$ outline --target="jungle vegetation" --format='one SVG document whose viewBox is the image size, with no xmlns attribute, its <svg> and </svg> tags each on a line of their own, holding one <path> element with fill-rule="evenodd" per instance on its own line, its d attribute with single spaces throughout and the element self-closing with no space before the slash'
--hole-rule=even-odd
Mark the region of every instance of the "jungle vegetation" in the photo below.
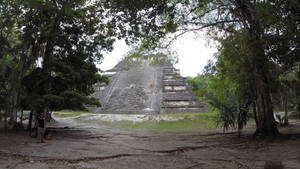
<svg viewBox="0 0 300 169">
<path fill-rule="evenodd" d="M 166 47 L 177 37 L 188 32 L 206 30 L 211 38 L 219 41 L 219 51 L 216 57 L 217 63 L 211 64 L 205 75 L 201 75 L 199 79 L 204 78 L 211 91 L 202 96 L 210 100 L 212 105 L 221 110 L 223 118 L 237 114 L 239 129 L 243 126 L 248 113 L 251 106 L 256 120 L 256 129 L 255 136 L 274 137 L 279 135 L 278 128 L 273 116 L 274 108 L 280 97 L 286 109 L 293 103 L 294 108 L 299 112 L 299 79 L 300 75 L 299 68 L 300 59 L 299 54 L 300 4 L 298 0 L 192 0 L 119 0 L 103 1 L 81 0 L 1 0 L 0 6 L 0 109 L 4 111 L 5 116 L 9 116 L 13 125 L 16 121 L 16 111 L 22 109 L 28 109 L 33 111 L 37 109 L 52 110 L 67 108 L 74 109 L 84 109 L 84 105 L 88 104 L 101 105 L 98 101 L 87 96 L 93 92 L 92 85 L 97 82 L 108 80 L 99 74 L 94 62 L 101 62 L 103 51 L 112 51 L 112 45 L 116 38 L 125 38 L 128 44 L 139 43 L 147 44 L 152 49 L 156 48 L 160 39 L 164 38 L 171 33 L 175 34 Z M 226 126 L 233 124 L 229 122 Z"/>
</svg>

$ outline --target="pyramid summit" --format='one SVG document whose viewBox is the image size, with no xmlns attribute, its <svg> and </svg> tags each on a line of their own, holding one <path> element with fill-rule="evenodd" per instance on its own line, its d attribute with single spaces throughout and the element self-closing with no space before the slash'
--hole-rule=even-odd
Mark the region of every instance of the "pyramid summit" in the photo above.
<svg viewBox="0 0 300 169">
<path fill-rule="evenodd" d="M 128 61 L 124 60 L 120 62 L 113 68 L 104 73 L 109 77 L 110 81 L 108 85 L 104 83 L 99 83 L 95 85 L 95 92 L 92 96 L 99 99 L 99 100 L 103 107 L 90 107 L 90 110 L 95 113 L 112 114 L 151 114 L 168 113 L 191 112 L 209 112 L 204 102 L 200 101 L 194 94 L 191 88 L 184 77 L 180 76 L 179 70 L 175 69 L 171 61 L 166 58 L 162 58 L 154 62 L 152 59 L 140 58 L 138 59 Z"/>
</svg>

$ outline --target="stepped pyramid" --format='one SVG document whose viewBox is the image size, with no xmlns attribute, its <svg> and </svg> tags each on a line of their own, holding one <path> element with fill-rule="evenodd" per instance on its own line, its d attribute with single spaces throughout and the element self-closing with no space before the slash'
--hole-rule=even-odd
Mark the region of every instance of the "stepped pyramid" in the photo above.
<svg viewBox="0 0 300 169">
<path fill-rule="evenodd" d="M 141 59 L 129 61 L 121 61 L 112 69 L 105 72 L 111 82 L 107 85 L 103 83 L 99 83 L 95 85 L 95 93 L 91 96 L 98 98 L 102 105 L 102 107 L 89 107 L 90 110 L 95 113 L 112 114 L 152 114 L 167 113 L 190 112 L 209 112 L 204 102 L 199 101 L 197 97 L 196 97 L 187 83 L 186 78 L 180 76 L 179 70 L 175 69 L 171 61 L 166 58 L 161 58 L 155 65 L 151 59 Z"/>
</svg>

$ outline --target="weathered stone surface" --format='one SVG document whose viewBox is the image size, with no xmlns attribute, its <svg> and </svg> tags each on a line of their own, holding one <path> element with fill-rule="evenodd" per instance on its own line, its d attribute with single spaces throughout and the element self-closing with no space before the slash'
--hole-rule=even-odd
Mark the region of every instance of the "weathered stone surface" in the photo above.
<svg viewBox="0 0 300 169">
<path fill-rule="evenodd" d="M 128 62 L 123 61 L 119 63 L 112 69 L 105 72 L 111 76 L 109 76 L 110 82 L 106 87 L 105 84 L 99 84 L 95 85 L 95 93 L 91 96 L 98 98 L 103 106 L 100 108 L 94 107 L 90 107 L 90 110 L 96 113 L 139 114 L 167 113 L 178 112 L 206 112 L 208 111 L 204 103 L 200 102 L 194 95 L 187 83 L 185 78 L 181 77 L 178 70 L 174 68 L 171 62 L 165 59 L 162 59 L 160 64 L 152 65 L 150 60 L 142 59 L 134 61 Z"/>
<path fill-rule="evenodd" d="M 164 101 L 189 101 L 197 99 L 198 98 L 196 98 L 192 96 L 191 95 L 189 92 L 184 92 L 180 93 L 176 92 L 171 93 L 173 92 L 167 92 L 169 93 L 164 93 L 163 98 Z"/>
<path fill-rule="evenodd" d="M 183 80 L 175 80 L 163 81 L 163 84 L 166 86 L 183 86 L 187 85 L 185 80 L 181 79 Z"/>
</svg>

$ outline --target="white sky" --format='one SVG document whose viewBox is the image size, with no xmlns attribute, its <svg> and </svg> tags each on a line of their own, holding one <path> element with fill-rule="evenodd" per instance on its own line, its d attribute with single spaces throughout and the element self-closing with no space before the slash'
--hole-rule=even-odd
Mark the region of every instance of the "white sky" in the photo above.
<svg viewBox="0 0 300 169">
<path fill-rule="evenodd" d="M 193 33 L 188 33 L 175 40 L 172 45 L 171 48 L 172 51 L 176 51 L 178 56 L 178 62 L 174 67 L 180 70 L 181 75 L 185 77 L 190 76 L 194 77 L 198 75 L 197 74 L 202 72 L 204 67 L 209 59 L 213 59 L 213 54 L 217 52 L 217 49 L 212 44 L 208 45 L 207 39 L 202 35 L 196 35 Z M 114 49 L 112 52 L 104 54 L 104 58 L 102 63 L 97 67 L 104 71 L 112 68 L 129 52 L 130 48 L 126 44 L 124 40 L 118 40 L 114 45 Z"/>
</svg>

